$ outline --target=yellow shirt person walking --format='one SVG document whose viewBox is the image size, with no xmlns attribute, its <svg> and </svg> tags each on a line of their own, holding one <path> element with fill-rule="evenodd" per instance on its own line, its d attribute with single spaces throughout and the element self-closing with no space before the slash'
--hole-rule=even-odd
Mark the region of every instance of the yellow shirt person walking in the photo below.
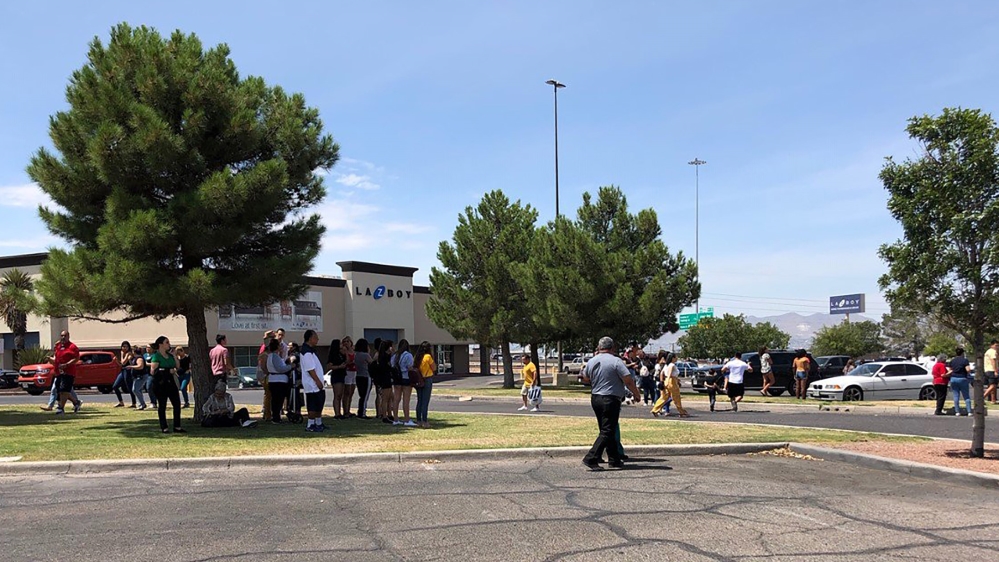
<svg viewBox="0 0 999 562">
<path fill-rule="evenodd" d="M 525 354 L 523 357 L 523 366 L 522 370 L 523 384 L 521 393 L 523 404 L 517 411 L 525 411 L 529 410 L 528 395 L 530 388 L 540 385 L 540 377 L 538 374 L 536 365 L 531 360 L 529 355 Z M 537 406 L 530 411 L 541 411 Z"/>
</svg>

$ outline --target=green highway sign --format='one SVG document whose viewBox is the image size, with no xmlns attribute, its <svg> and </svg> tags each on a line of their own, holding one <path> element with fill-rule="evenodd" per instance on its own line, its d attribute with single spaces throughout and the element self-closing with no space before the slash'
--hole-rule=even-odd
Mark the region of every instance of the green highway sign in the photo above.
<svg viewBox="0 0 999 562">
<path fill-rule="evenodd" d="M 699 313 L 681 314 L 678 318 L 679 328 L 682 330 L 686 330 L 692 327 L 698 323 L 700 319 L 713 317 L 713 307 L 710 307 L 703 310 Z"/>
</svg>

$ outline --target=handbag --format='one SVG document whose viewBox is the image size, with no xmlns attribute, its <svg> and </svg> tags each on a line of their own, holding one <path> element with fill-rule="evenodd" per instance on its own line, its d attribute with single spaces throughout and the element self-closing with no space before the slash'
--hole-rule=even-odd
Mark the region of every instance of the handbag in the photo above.
<svg viewBox="0 0 999 562">
<path fill-rule="evenodd" d="M 409 369 L 409 378 L 411 386 L 415 388 L 423 388 L 425 385 L 425 380 L 421 373 L 420 373 L 419 369 Z"/>
<path fill-rule="evenodd" d="M 542 390 L 540 386 L 533 386 L 528 389 L 527 397 L 529 403 L 533 406 L 539 406 L 542 401 Z"/>
</svg>

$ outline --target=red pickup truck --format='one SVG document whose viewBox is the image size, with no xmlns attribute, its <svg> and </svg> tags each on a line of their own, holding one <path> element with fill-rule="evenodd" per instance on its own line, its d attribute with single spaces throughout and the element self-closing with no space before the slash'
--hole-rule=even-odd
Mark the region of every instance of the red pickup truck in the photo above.
<svg viewBox="0 0 999 562">
<path fill-rule="evenodd" d="M 101 392 L 106 394 L 111 392 L 114 382 L 121 370 L 120 362 L 114 352 L 100 351 L 80 351 L 80 358 L 74 383 L 74 388 L 86 388 L 95 387 Z M 18 385 L 32 395 L 38 395 L 50 390 L 55 374 L 55 367 L 51 364 L 44 364 L 26 365 L 21 367 L 17 381 Z"/>
</svg>

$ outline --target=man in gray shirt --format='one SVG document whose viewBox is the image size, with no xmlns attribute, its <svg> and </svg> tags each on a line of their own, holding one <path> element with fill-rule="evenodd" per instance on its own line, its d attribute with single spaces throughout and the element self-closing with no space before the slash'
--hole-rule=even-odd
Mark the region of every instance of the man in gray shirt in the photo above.
<svg viewBox="0 0 999 562">
<path fill-rule="evenodd" d="M 591 449 L 583 459 L 583 465 L 592 470 L 601 470 L 599 463 L 606 449 L 608 457 L 610 468 L 622 468 L 621 447 L 617 431 L 622 402 L 625 396 L 625 387 L 638 397 L 638 390 L 633 379 L 623 361 L 614 354 L 615 344 L 611 337 L 602 337 L 599 341 L 596 355 L 586 363 L 583 372 L 583 381 L 591 383 L 591 404 L 598 422 L 599 434 Z"/>
</svg>

